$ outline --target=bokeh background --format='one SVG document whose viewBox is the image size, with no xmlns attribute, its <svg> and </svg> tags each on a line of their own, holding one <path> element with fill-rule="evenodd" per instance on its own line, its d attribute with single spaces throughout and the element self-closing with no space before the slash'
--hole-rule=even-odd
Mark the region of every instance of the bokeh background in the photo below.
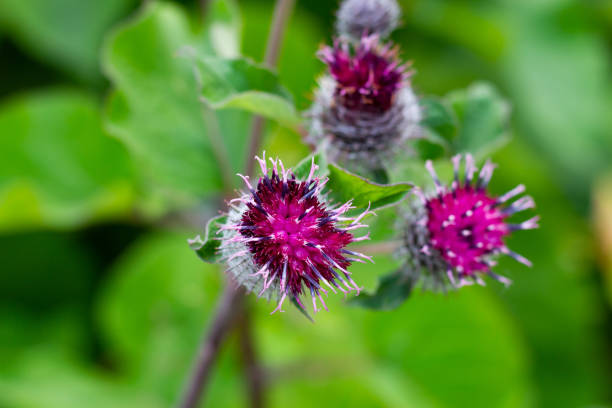
<svg viewBox="0 0 612 408">
<path fill-rule="evenodd" d="M 200 262 L 186 243 L 218 209 L 218 201 L 193 186 L 203 180 L 215 187 L 214 176 L 182 174 L 193 153 L 179 151 L 177 161 L 158 166 L 158 153 L 173 150 L 159 134 L 179 137 L 197 127 L 184 118 L 193 105 L 184 101 L 169 75 L 176 66 L 160 49 L 169 50 L 185 36 L 184 29 L 199 25 L 199 4 L 188 1 L 162 4 L 166 16 L 131 25 L 142 4 L 134 0 L 0 0 L 0 408 L 167 407 L 175 401 L 224 280 L 220 268 Z M 414 86 L 419 95 L 440 95 L 482 79 L 493 83 L 512 104 L 512 141 L 493 155 L 499 166 L 491 186 L 498 193 L 523 182 L 536 200 L 542 218 L 540 230 L 515 234 L 510 246 L 534 261 L 532 270 L 504 259 L 498 270 L 516 282 L 509 290 L 494 284 L 441 295 L 416 292 L 399 310 L 377 313 L 344 305 L 340 296 L 328 300 L 331 312 L 317 314 L 315 326 L 290 307 L 286 314 L 267 315 L 274 306 L 249 299 L 258 353 L 270 376 L 265 398 L 271 407 L 601 407 L 612 406 L 612 2 L 603 0 L 403 0 L 403 26 L 392 35 L 415 68 Z M 278 72 L 300 109 L 308 108 L 316 78 L 324 66 L 313 56 L 321 43 L 331 41 L 336 1 L 298 0 L 285 37 Z M 234 333 L 223 348 L 203 407 L 241 407 L 247 405 L 241 357 Z M 240 0 L 242 53 L 261 61 L 273 7 L 272 0 Z M 266 136 L 267 150 L 293 164 L 308 152 L 295 135 L 270 123 Z M 359 282 L 372 291 L 379 276 L 393 269 L 397 260 L 378 256 L 376 267 L 355 267 Z M 157 150 L 148 150 L 135 138 L 112 138 L 122 132 L 158 139 Z M 228 138 L 248 128 L 248 117 L 243 114 L 225 131 Z M 239 145 L 234 153 L 240 169 L 245 147 Z"/>
</svg>

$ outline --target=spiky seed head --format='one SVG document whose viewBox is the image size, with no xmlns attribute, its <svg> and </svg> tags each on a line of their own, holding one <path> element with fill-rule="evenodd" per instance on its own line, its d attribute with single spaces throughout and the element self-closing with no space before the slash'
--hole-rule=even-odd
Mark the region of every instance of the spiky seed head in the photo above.
<svg viewBox="0 0 612 408">
<path fill-rule="evenodd" d="M 339 35 L 348 37 L 358 42 L 363 35 L 367 35 L 376 34 L 382 37 L 388 36 L 398 25 L 401 13 L 400 8 L 396 0 L 343 0 L 337 13 L 337 31 Z"/>
<path fill-rule="evenodd" d="M 534 199 L 526 195 L 510 204 L 506 202 L 525 191 L 522 185 L 499 197 L 492 196 L 487 190 L 487 186 L 492 176 L 495 166 L 489 161 L 481 168 L 479 175 L 475 177 L 477 169 L 471 156 L 465 155 L 465 178 L 461 180 L 459 174 L 461 156 L 453 157 L 455 178 L 449 186 L 443 184 L 438 178 L 431 162 L 427 162 L 426 167 L 431 174 L 436 188 L 435 195 L 427 196 L 419 192 L 420 200 L 406 217 L 404 229 L 404 251 L 416 272 L 423 271 L 434 285 L 444 285 L 448 283 L 456 287 L 476 283 L 484 284 L 481 275 L 487 275 L 505 284 L 510 284 L 509 280 L 494 273 L 492 269 L 495 264 L 494 258 L 500 254 L 507 255 L 526 265 L 532 265 L 528 260 L 510 250 L 505 244 L 505 240 L 513 231 L 538 228 L 538 216 L 517 224 L 510 223 L 508 218 L 518 212 L 535 207 Z"/>
<path fill-rule="evenodd" d="M 346 212 L 353 208 L 350 201 L 342 205 L 330 206 L 325 200 L 322 190 L 326 182 L 315 176 L 317 167 L 313 160 L 309 177 L 304 180 L 298 179 L 290 169 L 285 169 L 281 161 L 270 159 L 272 167 L 269 173 L 264 153 L 263 159 L 257 158 L 263 174 L 257 182 L 252 184 L 247 176 L 242 176 L 247 188 L 246 192 L 240 197 L 231 201 L 227 224 L 222 227 L 223 234 L 220 250 L 234 279 L 249 291 L 257 291 L 259 296 L 267 299 L 278 298 L 278 306 L 274 311 L 281 310 L 284 300 L 289 297 L 301 304 L 301 295 L 311 296 L 314 310 L 318 312 L 317 299 L 327 309 L 323 297 L 329 290 L 347 293 L 360 290 L 347 269 L 358 258 L 371 259 L 365 255 L 345 249 L 348 244 L 368 237 L 356 238 L 351 231 L 367 226 L 360 222 L 368 210 L 357 218 L 347 217 Z"/>
</svg>

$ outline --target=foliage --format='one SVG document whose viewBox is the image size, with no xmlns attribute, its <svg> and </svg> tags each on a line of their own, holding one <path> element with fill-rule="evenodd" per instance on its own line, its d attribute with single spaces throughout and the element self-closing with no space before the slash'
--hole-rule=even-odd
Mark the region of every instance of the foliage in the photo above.
<svg viewBox="0 0 612 408">
<path fill-rule="evenodd" d="M 240 184 L 224 185 L 225 174 L 243 171 L 253 113 L 266 116 L 265 145 L 268 156 L 280 157 L 300 177 L 307 177 L 313 157 L 320 176 L 327 176 L 329 199 L 340 202 L 352 199 L 361 212 L 370 205 L 378 215 L 367 218 L 373 244 L 396 240 L 397 206 L 405 206 L 413 186 L 429 182 L 423 161 L 433 158 L 441 177 L 450 177 L 449 156 L 471 150 L 479 160 L 492 156 L 500 165 L 491 187 L 499 194 L 523 182 L 534 197 L 543 218 L 541 230 L 514 236 L 511 245 L 535 263 L 532 271 L 503 260 L 499 268 L 515 282 L 508 290 L 497 284 L 440 294 L 425 293 L 399 272 L 404 265 L 392 256 L 375 255 L 375 264 L 355 264 L 350 269 L 364 287 L 361 295 L 346 302 L 339 296 L 326 299 L 332 312 L 316 314 L 314 325 L 288 303 L 285 313 L 268 316 L 273 305 L 248 299 L 259 353 L 269 371 L 269 406 L 454 407 L 608 406 L 611 375 L 606 354 L 612 341 L 604 329 L 610 320 L 609 235 L 609 181 L 599 176 L 611 166 L 609 44 L 611 21 L 603 6 L 572 0 L 535 5 L 528 2 L 455 2 L 448 0 L 401 1 L 405 26 L 394 34 L 405 59 L 412 59 L 416 72 L 411 80 L 421 100 L 425 138 L 413 145 L 416 156 L 402 157 L 386 170 L 389 183 L 376 183 L 309 152 L 300 134 L 321 65 L 313 54 L 329 38 L 335 2 L 322 1 L 300 2 L 288 28 L 277 71 L 260 65 L 274 1 L 210 0 L 205 17 L 200 19 L 199 2 L 153 1 L 140 5 L 134 1 L 0 0 L 0 54 L 20 77 L 2 76 L 0 89 L 26 84 L 0 102 L 0 327 L 0 407 L 159 407 L 173 405 L 189 370 L 197 344 L 216 304 L 224 276 L 219 265 L 217 231 L 225 216 L 218 216 L 220 196 Z M 246 404 L 238 345 L 233 337 L 222 351 L 204 406 L 240 407 Z M 590 223 L 594 203 L 595 229 Z"/>
</svg>

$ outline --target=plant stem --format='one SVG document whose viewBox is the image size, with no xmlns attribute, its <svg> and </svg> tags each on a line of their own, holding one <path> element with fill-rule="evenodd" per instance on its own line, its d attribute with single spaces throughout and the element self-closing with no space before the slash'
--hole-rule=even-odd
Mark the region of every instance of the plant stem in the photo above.
<svg viewBox="0 0 612 408">
<path fill-rule="evenodd" d="M 220 347 L 236 318 L 238 310 L 235 305 L 238 300 L 243 295 L 243 291 L 235 286 L 230 280 L 228 282 L 216 308 L 214 317 L 207 334 L 204 338 L 200 346 L 193 370 L 186 388 L 177 406 L 180 408 L 192 408 L 196 407 L 204 391 L 210 375 L 212 366 L 219 352 Z"/>
<path fill-rule="evenodd" d="M 241 316 L 241 344 L 247 369 L 247 377 L 253 407 L 260 407 L 263 402 L 262 392 L 263 386 L 261 371 L 256 362 L 249 321 L 244 308 L 243 290 L 238 287 L 229 279 L 218 304 L 211 324 L 206 336 L 202 339 L 191 376 L 177 407 L 182 408 L 195 408 L 204 392 L 214 362 L 221 346 L 234 322 L 237 316 Z M 274 13 L 273 21 L 266 48 L 265 63 L 271 67 L 275 65 L 278 57 L 285 27 L 296 0 L 277 0 Z M 252 175 L 255 165 L 254 157 L 258 152 L 261 146 L 263 126 L 263 118 L 255 116 L 251 129 L 249 149 L 249 155 L 246 162 L 246 174 Z M 221 165 L 224 159 L 220 149 L 215 153 Z M 206 6 L 206 1 L 202 1 L 202 6 Z M 217 132 L 219 142 L 221 137 Z M 211 143 L 215 143 L 211 137 Z"/>
<path fill-rule="evenodd" d="M 251 408 L 261 408 L 265 406 L 264 399 L 264 391 L 266 379 L 264 371 L 260 365 L 258 360 L 252 331 L 251 316 L 245 304 L 246 298 L 242 298 L 242 312 L 238 320 L 237 325 L 239 341 L 243 362 L 245 372 L 249 398 Z"/>
<path fill-rule="evenodd" d="M 287 21 L 294 7 L 295 0 L 277 0 L 275 7 L 272 25 L 267 44 L 264 62 L 267 66 L 272 67 L 276 65 L 280 51 L 283 36 Z M 264 118 L 260 116 L 255 116 L 252 121 L 250 142 L 248 151 L 246 173 L 252 175 L 255 167 L 254 156 L 258 154 L 261 147 L 264 127 Z"/>
</svg>

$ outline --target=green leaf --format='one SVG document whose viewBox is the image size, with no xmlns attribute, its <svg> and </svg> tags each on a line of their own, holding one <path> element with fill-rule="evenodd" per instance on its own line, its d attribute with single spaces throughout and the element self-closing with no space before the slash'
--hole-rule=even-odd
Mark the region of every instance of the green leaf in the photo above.
<svg viewBox="0 0 612 408">
<path fill-rule="evenodd" d="M 337 166 L 333 164 L 328 165 L 329 173 L 329 180 L 327 187 L 330 192 L 330 196 L 339 202 L 345 202 L 352 199 L 353 205 L 359 208 L 364 208 L 370 205 L 371 210 L 395 204 L 403 199 L 413 186 L 409 183 L 386 184 L 385 185 L 372 182 Z"/>
<path fill-rule="evenodd" d="M 421 159 L 435 159 L 451 155 L 470 152 L 480 159 L 504 145 L 509 139 L 509 105 L 491 84 L 483 82 L 478 82 L 465 89 L 457 90 L 450 93 L 443 98 L 427 97 L 421 101 L 425 116 L 422 122 L 425 131 L 424 138 L 417 141 L 416 146 Z"/>
<path fill-rule="evenodd" d="M 195 49 L 185 49 L 182 53 L 194 63 L 198 82 L 200 86 L 202 101 L 214 109 L 221 109 L 234 108 L 265 116 L 289 127 L 295 127 L 302 121 L 295 109 L 290 95 L 279 83 L 277 75 L 270 70 L 245 58 L 235 59 L 225 59 L 203 55 L 196 55 Z"/>
<path fill-rule="evenodd" d="M 325 177 L 328 173 L 328 167 L 325 157 L 323 153 L 315 153 L 308 156 L 299 162 L 292 170 L 298 179 L 306 179 L 308 176 L 311 170 L 313 159 L 314 157 L 314 163 L 319 167 L 315 171 L 315 175 L 319 177 Z"/>
<path fill-rule="evenodd" d="M 510 107 L 508 103 L 490 83 L 478 82 L 463 90 L 455 91 L 446 96 L 447 103 L 452 109 L 458 120 L 457 136 L 452 145 L 454 152 L 460 153 L 469 152 L 474 154 L 476 158 L 482 158 L 505 144 L 510 139 L 508 134 Z"/>
<path fill-rule="evenodd" d="M 167 405 L 175 400 L 191 367 L 202 333 L 213 311 L 220 284 L 220 275 L 217 266 L 201 262 L 185 244 L 185 235 L 178 233 L 157 233 L 142 239 L 129 248 L 112 268 L 110 276 L 101 294 L 98 310 L 105 346 L 128 377 L 162 398 Z"/>
<path fill-rule="evenodd" d="M 426 97 L 420 100 L 421 107 L 422 105 L 424 117 L 421 124 L 438 138 L 439 138 L 441 143 L 446 142 L 449 144 L 457 137 L 457 119 L 448 105 L 441 99 L 434 97 Z"/>
<path fill-rule="evenodd" d="M 0 375 L 0 405 L 7 407 L 22 408 L 80 408 L 84 406 L 95 408 L 115 407 L 120 408 L 160 408 L 167 405 L 162 403 L 150 393 L 142 390 L 132 384 L 122 383 L 101 372 L 96 372 L 85 366 L 68 359 L 57 356 L 53 351 L 35 349 L 31 349 L 8 369 L 5 366 Z"/>
<path fill-rule="evenodd" d="M 380 278 L 378 287 L 373 294 L 369 294 L 363 293 L 349 301 L 349 304 L 377 310 L 391 310 L 398 307 L 409 297 L 413 290 L 415 284 L 414 280 L 403 267 L 398 270 Z"/>
<path fill-rule="evenodd" d="M 85 93 L 63 89 L 57 89 L 20 96 L 9 100 L 0 105 L 0 150 L 4 154 L 0 164 L 0 230 L 11 230 L 36 227 L 72 228 L 97 220 L 125 217 L 131 212 L 134 202 L 134 192 L 129 159 L 122 146 L 103 132 L 95 98 Z"/>
<path fill-rule="evenodd" d="M 136 0 L 114 0 L 94 1 L 72 0 L 0 0 L 0 20 L 11 34 L 25 49 L 44 61 L 48 61 L 64 70 L 75 74 L 83 80 L 100 80 L 99 63 L 99 53 L 104 33 L 113 24 L 135 4 Z"/>
<path fill-rule="evenodd" d="M 199 235 L 193 239 L 188 240 L 191 249 L 195 250 L 197 254 L 204 262 L 211 263 L 217 263 L 221 257 L 218 252 L 221 242 L 220 237 L 217 235 L 221 226 L 227 221 L 227 215 L 220 215 L 209 220 L 205 227 L 206 232 L 203 241 Z"/>
<path fill-rule="evenodd" d="M 106 106 L 106 123 L 110 132 L 123 142 L 138 161 L 143 177 L 150 182 L 149 187 L 162 195 L 172 205 L 192 204 L 202 196 L 209 196 L 222 190 L 220 169 L 209 140 L 208 128 L 216 128 L 204 120 L 197 83 L 189 60 L 177 57 L 177 52 L 185 46 L 198 47 L 205 43 L 202 32 L 192 30 L 187 17 L 182 9 L 172 3 L 152 3 L 148 4 L 136 18 L 118 28 L 107 40 L 103 55 L 104 70 L 115 86 Z M 245 112 L 225 111 L 217 114 L 219 136 L 230 155 L 232 171 L 241 171 L 243 165 L 249 117 Z"/>
</svg>

